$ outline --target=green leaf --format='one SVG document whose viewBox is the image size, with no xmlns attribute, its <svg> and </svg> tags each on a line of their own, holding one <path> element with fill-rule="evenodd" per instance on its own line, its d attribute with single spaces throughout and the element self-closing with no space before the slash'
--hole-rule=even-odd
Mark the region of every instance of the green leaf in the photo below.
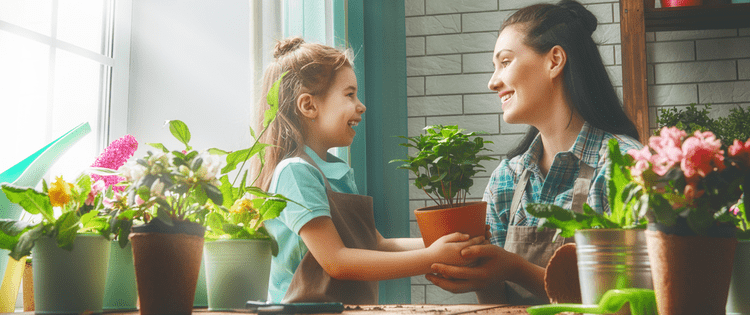
<svg viewBox="0 0 750 315">
<path fill-rule="evenodd" d="M 165 207 L 160 205 L 157 209 L 157 216 L 154 218 L 160 220 L 165 224 L 169 226 L 173 226 L 173 222 L 169 212 L 165 209 Z"/>
<path fill-rule="evenodd" d="M 51 222 L 54 222 L 53 209 L 47 194 L 39 192 L 31 188 L 21 187 L 10 184 L 4 183 L 2 185 L 2 189 L 9 201 L 19 204 L 26 211 L 31 214 L 42 214 L 44 218 Z"/>
<path fill-rule="evenodd" d="M 9 236 L 16 236 L 29 228 L 31 225 L 29 222 L 20 220 L 0 219 L 0 232 L 1 232 Z"/>
<path fill-rule="evenodd" d="M 228 175 L 224 175 L 219 179 L 221 183 L 219 188 L 223 197 L 221 205 L 226 208 L 230 208 L 233 204 L 234 200 L 236 199 L 234 194 L 232 185 L 229 181 Z M 239 196 L 236 197 L 239 198 Z"/>
<path fill-rule="evenodd" d="M 35 242 L 38 239 L 44 235 L 44 230 L 45 226 L 42 224 L 38 224 L 33 228 L 24 233 L 21 234 L 15 247 L 11 251 L 10 256 L 16 260 L 20 260 L 21 257 L 30 255 Z"/>
<path fill-rule="evenodd" d="M 201 185 L 207 196 L 213 202 L 217 205 L 222 205 L 223 203 L 223 196 L 221 191 L 216 186 L 206 183 L 202 183 Z"/>
<path fill-rule="evenodd" d="M 80 222 L 84 227 L 88 224 L 90 220 L 94 218 L 98 213 L 94 211 L 91 211 L 85 214 L 80 217 Z"/>
<path fill-rule="evenodd" d="M 159 143 L 147 143 L 145 144 L 160 150 L 164 152 L 164 153 L 168 153 L 169 151 L 163 144 Z"/>
<path fill-rule="evenodd" d="M 653 213 L 657 222 L 669 226 L 673 226 L 676 222 L 678 215 L 672 208 L 671 204 L 662 195 L 658 194 L 645 194 L 640 198 L 645 199 L 645 203 L 650 209 Z"/>
<path fill-rule="evenodd" d="M 221 169 L 221 173 L 225 174 L 235 169 L 241 163 L 247 160 L 253 156 L 257 154 L 263 150 L 267 147 L 273 145 L 262 143 L 257 143 L 250 148 L 235 151 L 228 154 L 226 158 L 227 165 Z"/>
<path fill-rule="evenodd" d="M 56 238 L 58 247 L 68 250 L 73 250 L 73 242 L 75 238 L 78 231 L 79 226 L 78 225 L 80 221 L 76 213 L 71 211 L 62 214 L 55 223 L 55 229 L 57 230 L 57 234 Z"/>
<path fill-rule="evenodd" d="M 277 114 L 279 103 L 279 95 L 280 85 L 283 78 L 289 71 L 282 73 L 278 80 L 273 83 L 267 95 L 267 102 L 269 105 L 269 109 L 265 111 L 264 116 L 263 127 L 266 128 L 269 124 L 275 120 Z"/>
<path fill-rule="evenodd" d="M 175 138 L 181 142 L 186 146 L 185 150 L 190 150 L 192 149 L 189 144 L 189 142 L 191 139 L 191 135 L 189 129 L 185 123 L 179 120 L 170 120 L 166 122 L 169 124 L 169 129 L 172 134 Z"/>
<path fill-rule="evenodd" d="M 211 229 L 212 232 L 219 233 L 223 233 L 223 231 L 222 227 L 224 223 L 224 219 L 221 214 L 220 214 L 216 212 L 210 212 L 206 217 L 206 222 L 207 226 Z"/>
<path fill-rule="evenodd" d="M 213 155 L 225 155 L 230 154 L 228 153 L 230 152 L 226 151 L 216 148 L 211 148 L 207 150 L 207 152 Z"/>
<path fill-rule="evenodd" d="M 118 236 L 118 244 L 121 248 L 125 248 L 127 245 L 128 241 L 128 237 L 131 231 L 131 229 L 133 222 L 130 220 L 120 220 L 119 223 Z"/>
<path fill-rule="evenodd" d="M 99 167 L 90 167 L 87 169 L 87 173 L 92 174 L 104 176 L 115 175 L 120 174 L 120 172 L 119 171 L 107 168 Z"/>
<path fill-rule="evenodd" d="M 25 221 L 19 221 L 7 219 L 0 219 L 0 249 L 3 249 L 11 251 L 16 247 L 22 234 L 34 227 L 29 223 Z"/>
<path fill-rule="evenodd" d="M 271 199 L 266 199 L 262 206 L 258 210 L 261 216 L 259 220 L 257 221 L 256 226 L 252 229 L 256 229 L 263 221 L 273 219 L 279 216 L 281 212 L 285 209 L 287 202 L 283 200 Z"/>
</svg>

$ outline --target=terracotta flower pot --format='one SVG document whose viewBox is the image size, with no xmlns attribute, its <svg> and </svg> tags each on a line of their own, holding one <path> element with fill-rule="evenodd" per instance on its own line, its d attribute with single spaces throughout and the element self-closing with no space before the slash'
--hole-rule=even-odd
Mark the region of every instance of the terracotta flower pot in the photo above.
<svg viewBox="0 0 750 315">
<path fill-rule="evenodd" d="M 459 232 L 468 234 L 472 237 L 481 236 L 485 235 L 486 213 L 487 202 L 468 202 L 462 206 L 451 208 L 440 208 L 440 206 L 434 206 L 416 209 L 415 214 L 417 221 L 425 246 L 428 247 L 436 240 L 445 235 L 455 232 Z"/>
<path fill-rule="evenodd" d="M 191 314 L 196 290 L 196 285 L 201 264 L 204 240 L 203 235 L 204 231 L 203 227 L 197 224 L 188 222 L 175 222 L 174 227 L 169 227 L 157 220 L 152 220 L 149 224 L 133 227 L 129 236 L 132 245 L 138 295 L 140 306 L 140 314 Z"/>
<path fill-rule="evenodd" d="M 703 4 L 703 0 L 661 0 L 661 6 L 662 8 L 669 7 L 675 7 L 694 6 L 699 6 Z"/>
<path fill-rule="evenodd" d="M 725 310 L 732 270 L 733 262 L 737 241 L 731 232 L 718 236 L 708 236 L 688 235 L 650 223 L 647 232 L 647 243 L 653 278 L 653 284 L 657 300 L 658 313 L 662 315 L 681 314 L 725 314 Z"/>
</svg>

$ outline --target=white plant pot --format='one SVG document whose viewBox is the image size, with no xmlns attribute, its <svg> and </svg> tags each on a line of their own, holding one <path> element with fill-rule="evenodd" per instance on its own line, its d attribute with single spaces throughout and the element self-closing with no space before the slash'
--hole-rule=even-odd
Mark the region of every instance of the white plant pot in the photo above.
<svg viewBox="0 0 750 315">
<path fill-rule="evenodd" d="M 729 290 L 726 311 L 726 315 L 750 315 L 750 240 L 742 240 L 737 243 L 734 260 L 732 275 Z"/>
<path fill-rule="evenodd" d="M 270 274 L 271 254 L 271 242 L 267 240 L 219 240 L 204 243 L 204 258 L 207 288 L 208 310 L 220 310 L 243 309 L 247 300 L 263 301 L 267 300 L 268 283 Z"/>
<path fill-rule="evenodd" d="M 120 247 L 118 241 L 114 240 L 110 242 L 110 255 L 105 288 L 104 293 L 104 301 L 103 308 L 107 310 L 137 310 L 137 289 L 131 244 L 129 241 L 125 248 Z"/>
<path fill-rule="evenodd" d="M 103 297 L 110 251 L 110 241 L 99 235 L 76 235 L 73 251 L 58 248 L 54 238 L 43 237 L 36 241 L 32 250 L 33 264 L 34 294 L 35 314 L 65 314 L 89 312 L 101 314 L 103 306 Z"/>
</svg>

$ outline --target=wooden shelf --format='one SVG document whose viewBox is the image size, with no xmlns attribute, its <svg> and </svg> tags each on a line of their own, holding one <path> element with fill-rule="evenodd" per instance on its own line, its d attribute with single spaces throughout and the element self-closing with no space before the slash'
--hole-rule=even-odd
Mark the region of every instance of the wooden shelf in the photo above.
<svg viewBox="0 0 750 315">
<path fill-rule="evenodd" d="M 750 27 L 750 4 L 725 4 L 727 5 L 662 8 L 656 9 L 646 7 L 644 14 L 646 31 L 664 31 L 687 30 L 710 29 L 726 29 Z"/>
<path fill-rule="evenodd" d="M 655 8 L 655 0 L 620 0 L 620 17 L 622 57 L 623 91 L 624 109 L 638 129 L 641 143 L 646 143 L 649 136 L 649 120 L 645 33 L 649 31 L 667 31 L 713 29 L 732 29 L 750 27 L 750 4 L 723 4 L 719 5 L 664 8 Z"/>
</svg>

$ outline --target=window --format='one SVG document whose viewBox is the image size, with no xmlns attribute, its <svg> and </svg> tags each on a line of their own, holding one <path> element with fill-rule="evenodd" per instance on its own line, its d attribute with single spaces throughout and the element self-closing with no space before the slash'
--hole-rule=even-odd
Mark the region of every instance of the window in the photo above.
<svg viewBox="0 0 750 315">
<path fill-rule="evenodd" d="M 115 61 L 115 19 L 127 14 L 127 6 L 115 0 L 2 0 L 0 4 L 0 109 L 0 143 L 3 153 L 0 157 L 0 172 L 4 171 L 79 124 L 88 121 L 93 131 L 73 146 L 53 165 L 48 174 L 53 176 L 62 175 L 70 181 L 92 163 L 97 155 L 109 141 L 111 111 L 120 112 L 127 110 L 127 91 L 124 102 L 120 102 L 122 88 L 113 89 L 113 79 L 123 80 Z M 123 122 L 115 121 L 114 126 L 122 126 Z M 127 68 L 124 81 L 127 85 Z M 130 26 L 124 24 L 123 30 Z"/>
</svg>

